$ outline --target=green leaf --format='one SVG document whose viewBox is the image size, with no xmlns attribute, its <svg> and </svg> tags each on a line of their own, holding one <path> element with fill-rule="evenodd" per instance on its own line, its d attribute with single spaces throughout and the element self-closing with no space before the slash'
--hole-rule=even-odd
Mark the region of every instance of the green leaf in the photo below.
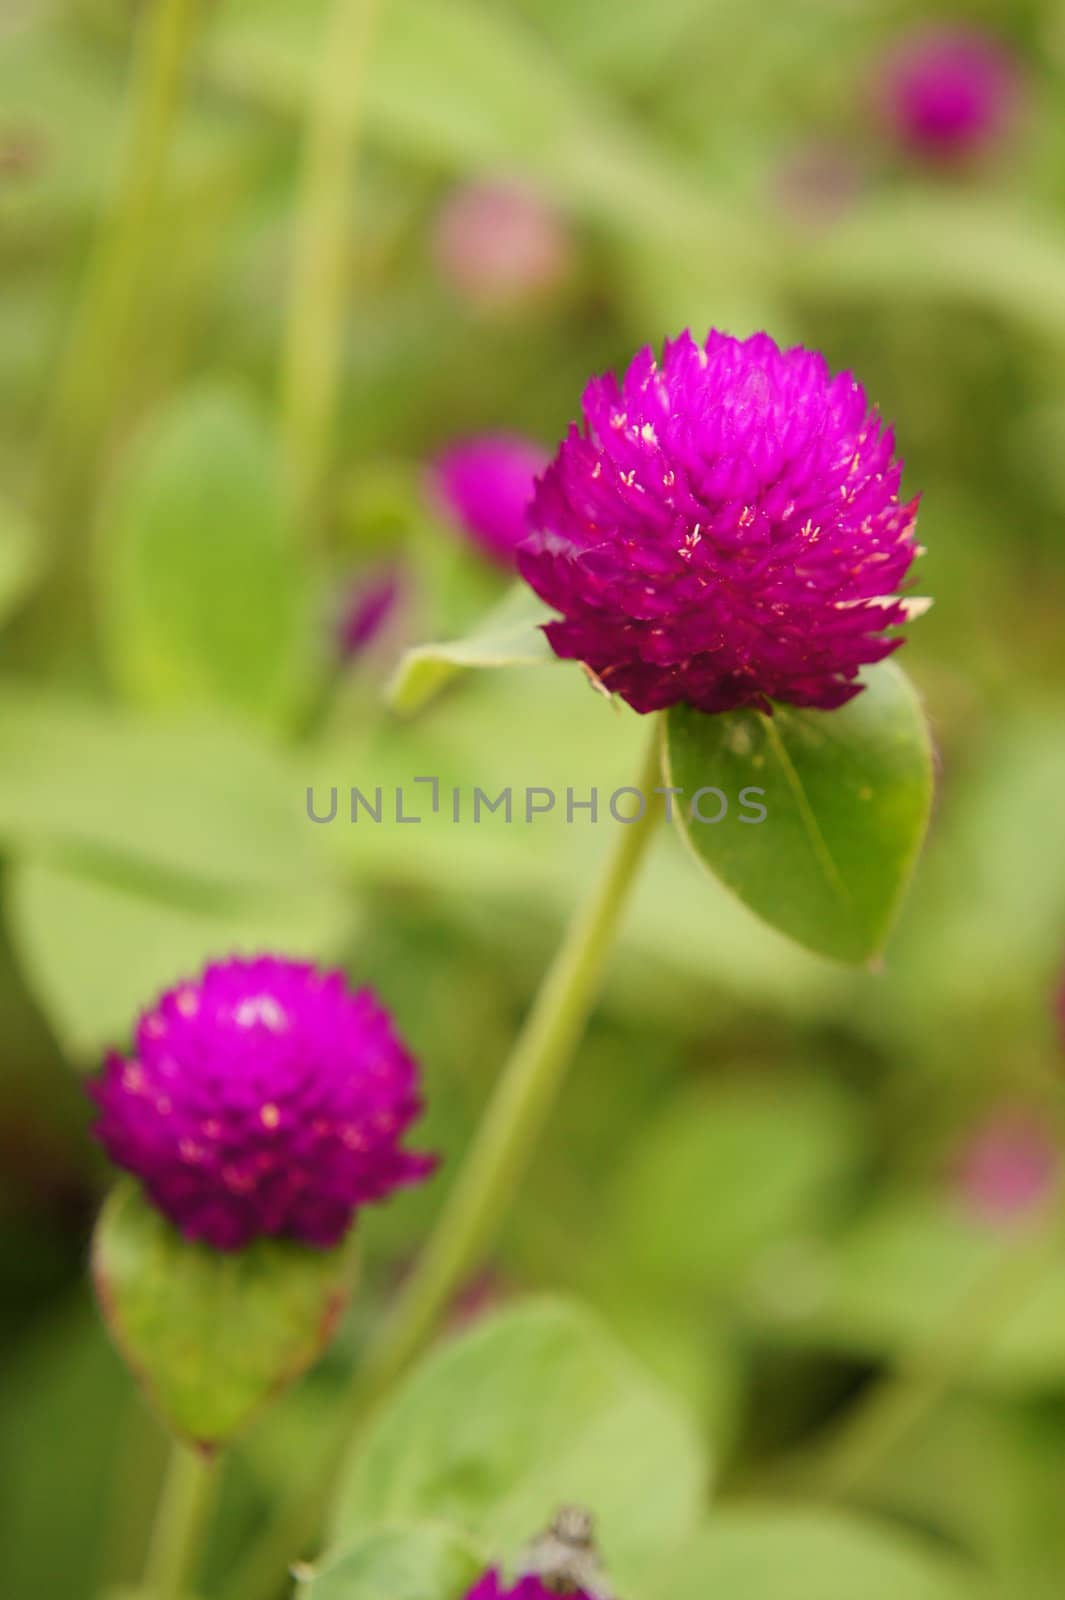
<svg viewBox="0 0 1065 1600">
<path fill-rule="evenodd" d="M 120 684 L 132 700 L 150 707 L 215 706 L 269 725 L 286 724 L 305 685 L 309 638 L 309 573 L 300 560 L 282 509 L 282 486 L 270 432 L 238 393 L 200 390 L 182 398 L 148 429 L 112 496 L 105 517 L 101 580 L 105 646 Z"/>
<path fill-rule="evenodd" d="M 648 1593 L 648 1600 L 782 1600 L 902 1600 L 958 1600 L 981 1592 L 962 1567 L 923 1547 L 919 1541 L 871 1522 L 834 1512 L 753 1508 L 718 1515 L 678 1561 L 670 1564 Z"/>
<path fill-rule="evenodd" d="M 666 781 L 685 790 L 673 808 L 679 829 L 698 860 L 765 921 L 813 951 L 851 963 L 866 962 L 882 949 L 906 891 L 926 831 L 932 795 L 931 749 L 920 702 L 905 675 L 890 662 L 865 674 L 866 689 L 843 708 L 829 712 L 778 706 L 771 717 L 749 709 L 710 717 L 685 706 L 674 707 L 666 716 Z M 718 822 L 722 799 L 711 791 L 696 803 L 704 822 L 692 813 L 698 790 L 722 790 L 730 806 Z M 766 816 L 758 822 L 755 806 L 764 807 Z"/>
<path fill-rule="evenodd" d="M 591 1317 L 565 1302 L 542 1301 L 508 1311 L 433 1354 L 411 1378 L 358 1451 L 341 1486 L 332 1532 L 336 1542 L 357 1530 L 409 1518 L 439 1518 L 467 1529 L 499 1559 L 513 1557 L 564 1501 L 585 1504 L 596 1512 L 605 1558 L 621 1591 L 638 1588 L 641 1578 L 692 1528 L 705 1494 L 706 1468 L 700 1446 L 686 1419 Z"/>
<path fill-rule="evenodd" d="M 790 1081 L 777 1076 L 768 1084 L 738 1082 L 686 1092 L 650 1125 L 618 1177 L 613 1228 L 608 1228 L 611 1253 L 618 1251 L 633 1271 L 662 1286 L 704 1293 L 757 1268 L 758 1262 L 832 1216 L 864 1152 L 860 1122 L 851 1103 L 826 1081 Z M 696 1227 L 685 1226 L 687 1219 L 699 1219 Z"/>
<path fill-rule="evenodd" d="M 43 553 L 36 530 L 27 522 L 16 508 L 8 503 L 0 502 L 0 624 L 20 604 L 32 587 L 42 567 Z"/>
<path fill-rule="evenodd" d="M 140 887 L 110 881 L 57 864 L 30 860 L 13 863 L 6 876 L 5 909 L 19 963 L 31 990 L 67 1054 L 76 1061 L 94 1061 L 103 1047 L 126 1040 L 134 1017 L 160 992 L 214 960 L 237 953 L 251 955 L 267 949 L 282 950 L 287 956 L 321 961 L 336 958 L 356 924 L 349 898 L 325 886 L 308 895 L 274 894 L 261 903 L 205 907 L 169 900 Z"/>
<path fill-rule="evenodd" d="M 866 1491 L 879 1510 L 917 1526 L 934 1527 L 938 1537 L 964 1550 L 989 1571 L 995 1597 L 1023 1596 L 1025 1600 L 1060 1600 L 1061 1573 L 1065 1568 L 1065 1526 L 1060 1511 L 1065 1485 L 1065 1432 L 1056 1406 L 1021 1405 L 958 1393 L 935 1408 L 887 1457 Z"/>
<path fill-rule="evenodd" d="M 353 1289 L 356 1265 L 353 1230 L 335 1250 L 321 1251 L 289 1241 L 262 1239 L 239 1253 L 224 1253 L 187 1240 L 145 1200 L 138 1186 L 126 1180 L 117 1187 L 104 1207 L 94 1235 L 92 1265 L 97 1295 L 113 1338 L 171 1429 L 199 1445 L 210 1447 L 231 1441 L 269 1400 L 302 1375 L 324 1351 Z"/>
<path fill-rule="evenodd" d="M 168 723 L 102 707 L 90 701 L 5 683 L 0 688 L 0 839 L 19 850 L 31 846 L 93 862 L 118 863 L 211 890 L 312 892 L 324 880 L 321 831 L 306 820 L 304 775 L 277 750 L 247 730 L 211 720 Z"/>
<path fill-rule="evenodd" d="M 405 653 L 388 688 L 388 700 L 394 709 L 406 715 L 418 711 L 454 679 L 467 670 L 537 664 L 554 659 L 541 625 L 553 615 L 525 584 L 517 584 L 466 638 L 454 642 L 419 646 Z"/>
<path fill-rule="evenodd" d="M 978 1013 L 993 1008 L 1009 1042 L 1018 1023 L 1045 1010 L 1045 997 L 1058 978 L 1065 885 L 1065 850 L 1047 848 L 1046 822 L 1057 814 L 1065 787 L 1065 706 L 1037 695 L 1023 711 L 988 713 L 975 748 L 966 750 L 965 782 L 955 786 L 937 821 L 937 842 L 915 893 L 916 905 L 898 972 L 908 994 L 924 1002 L 923 1026 L 939 1030 L 944 1048 L 957 1050 L 954 1018 L 985 1027 L 986 1018 Z M 949 1012 L 952 1025 L 944 1031 L 943 1020 Z"/>
<path fill-rule="evenodd" d="M 428 1524 L 391 1528 L 365 1534 L 322 1565 L 300 1574 L 296 1595 L 312 1600 L 463 1600 L 485 1569 L 483 1555 L 460 1532 L 442 1525 Z"/>
<path fill-rule="evenodd" d="M 969 1216 L 949 1191 L 893 1189 L 886 1191 L 829 1244 L 796 1253 L 791 1272 L 806 1290 L 796 1301 L 789 1296 L 786 1277 L 755 1272 L 746 1288 L 744 1311 L 764 1328 L 803 1346 L 841 1351 L 867 1361 L 900 1361 L 941 1341 L 945 1329 L 969 1318 L 971 1307 L 1011 1269 L 1028 1274 L 1028 1292 L 1016 1294 L 1008 1316 L 983 1339 L 976 1338 L 965 1376 L 975 1387 L 1005 1391 L 1056 1390 L 1065 1382 L 1065 1269 L 1057 1240 L 1042 1241 L 1035 1222 L 1004 1229 Z M 1023 1266 L 1028 1251 L 1036 1260 Z"/>
<path fill-rule="evenodd" d="M 798 243 L 781 258 L 782 271 L 800 292 L 813 289 L 821 303 L 854 301 L 864 309 L 876 301 L 901 307 L 911 301 L 935 304 L 947 298 L 978 306 L 993 315 L 1012 319 L 1038 336 L 1065 339 L 1065 232 L 1056 216 L 1004 198 L 997 200 L 962 190 L 950 194 L 929 192 L 927 185 L 917 184 L 894 191 L 875 190 L 822 236 Z"/>
</svg>

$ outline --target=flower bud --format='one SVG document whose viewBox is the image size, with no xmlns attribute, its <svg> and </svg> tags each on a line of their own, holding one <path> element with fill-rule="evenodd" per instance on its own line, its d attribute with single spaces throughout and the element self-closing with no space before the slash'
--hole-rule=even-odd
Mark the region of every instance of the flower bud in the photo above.
<svg viewBox="0 0 1065 1600">
<path fill-rule="evenodd" d="M 1006 46 L 993 35 L 976 28 L 923 27 L 901 40 L 882 66 L 877 91 L 881 117 L 890 135 L 908 153 L 933 164 L 956 165 L 972 161 L 1002 142 L 1015 125 L 1024 87 L 1018 65 Z"/>
<path fill-rule="evenodd" d="M 516 310 L 550 295 L 564 283 L 572 268 L 573 249 L 569 232 L 559 213 L 532 190 L 517 182 L 472 182 L 451 192 L 436 219 L 433 247 L 437 268 L 459 297 L 477 309 L 492 312 Z"/>
<path fill-rule="evenodd" d="M 477 436 L 454 443 L 437 457 L 429 473 L 429 492 L 441 509 L 483 553 L 502 566 L 513 569 L 517 549 L 530 532 L 527 519 L 537 474 L 547 465 L 548 453 L 536 443 L 516 435 L 500 433 Z"/>
</svg>

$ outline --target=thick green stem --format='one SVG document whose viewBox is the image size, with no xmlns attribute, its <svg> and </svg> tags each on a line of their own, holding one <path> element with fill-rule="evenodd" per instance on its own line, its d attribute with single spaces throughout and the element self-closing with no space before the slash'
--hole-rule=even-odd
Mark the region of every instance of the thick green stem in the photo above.
<svg viewBox="0 0 1065 1600">
<path fill-rule="evenodd" d="M 62 520 L 67 508 L 79 501 L 84 475 L 109 418 L 116 379 L 123 369 L 141 295 L 146 268 L 156 237 L 160 202 L 185 74 L 206 0 L 153 0 L 146 10 L 136 41 L 128 110 L 114 195 L 100 231 L 56 387 L 52 410 L 43 436 L 38 475 L 39 500 L 53 521 Z"/>
<path fill-rule="evenodd" d="M 329 454 L 340 378 L 354 165 L 363 106 L 363 92 L 373 35 L 383 0 L 333 0 L 328 16 L 316 85 L 307 116 L 304 167 L 298 210 L 283 365 L 283 402 L 287 467 L 291 500 L 297 517 L 302 521 L 313 515 Z"/>
<path fill-rule="evenodd" d="M 1061 1258 L 1064 1237 L 1061 1217 L 1055 1212 L 1039 1220 L 1023 1237 L 1004 1245 L 1002 1254 L 961 1302 L 930 1341 L 904 1358 L 896 1371 L 878 1383 L 844 1421 L 813 1474 L 817 1491 L 833 1498 L 849 1498 L 865 1490 L 898 1449 L 972 1371 L 1010 1321 Z"/>
<path fill-rule="evenodd" d="M 226 1591 L 231 1600 L 268 1600 L 277 1591 L 287 1564 L 302 1554 L 316 1536 L 338 1472 L 366 1418 L 431 1338 L 455 1293 L 480 1262 L 505 1220 L 592 1010 L 626 902 L 662 812 L 660 733 L 655 725 L 637 785 L 646 799 L 641 819 L 622 826 L 590 896 L 577 911 L 500 1078 L 468 1156 L 413 1273 L 382 1324 L 339 1412 L 336 1430 L 316 1476 L 272 1518 L 270 1530 Z"/>
<path fill-rule="evenodd" d="M 142 1600 L 188 1600 L 195 1592 L 196 1574 L 205 1539 L 218 1471 L 210 1458 L 179 1442 L 174 1442 L 153 1529 L 141 1591 Z"/>
</svg>

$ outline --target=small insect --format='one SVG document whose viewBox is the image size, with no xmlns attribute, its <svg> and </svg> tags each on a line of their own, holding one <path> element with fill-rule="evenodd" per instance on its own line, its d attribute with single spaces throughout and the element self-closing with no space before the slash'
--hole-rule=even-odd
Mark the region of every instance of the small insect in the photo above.
<svg viewBox="0 0 1065 1600">
<path fill-rule="evenodd" d="M 544 1587 L 553 1594 L 569 1596 L 583 1593 L 590 1600 L 615 1600 L 606 1584 L 594 1536 L 594 1520 L 590 1513 L 579 1507 L 563 1507 L 557 1513 L 549 1529 L 534 1540 L 526 1550 L 519 1569 L 519 1576 L 539 1578 Z"/>
</svg>

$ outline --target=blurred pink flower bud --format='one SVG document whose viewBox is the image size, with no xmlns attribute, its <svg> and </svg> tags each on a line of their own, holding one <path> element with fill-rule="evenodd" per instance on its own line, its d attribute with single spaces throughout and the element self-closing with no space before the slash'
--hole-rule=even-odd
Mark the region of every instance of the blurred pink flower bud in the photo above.
<svg viewBox="0 0 1065 1600">
<path fill-rule="evenodd" d="M 877 93 L 881 116 L 891 136 L 910 153 L 927 161 L 950 165 L 968 162 L 998 145 L 1014 127 L 1021 104 L 1023 81 L 1018 63 L 1006 45 L 993 34 L 974 27 L 938 26 L 922 26 L 900 40 L 881 66 Z"/>
<path fill-rule="evenodd" d="M 513 181 L 482 181 L 465 185 L 450 192 L 439 211 L 434 228 L 433 252 L 438 270 L 460 298 L 479 309 L 493 311 L 514 309 L 551 295 L 568 278 L 573 262 L 572 237 L 562 217 L 551 205 L 529 188 Z"/>
<path fill-rule="evenodd" d="M 514 568 L 517 550 L 529 533 L 527 517 L 538 474 L 548 465 L 549 453 L 535 442 L 518 435 L 499 433 L 472 436 L 455 442 L 437 456 L 428 473 L 428 492 L 443 514 L 453 521 L 482 552 L 504 567 Z"/>
<path fill-rule="evenodd" d="M 1053 1136 L 1032 1111 L 1023 1109 L 999 1108 L 971 1133 L 959 1153 L 956 1168 L 956 1188 L 967 1210 L 981 1222 L 1008 1223 L 1028 1216 L 1048 1199 L 1059 1178 L 1060 1158 Z"/>
</svg>

